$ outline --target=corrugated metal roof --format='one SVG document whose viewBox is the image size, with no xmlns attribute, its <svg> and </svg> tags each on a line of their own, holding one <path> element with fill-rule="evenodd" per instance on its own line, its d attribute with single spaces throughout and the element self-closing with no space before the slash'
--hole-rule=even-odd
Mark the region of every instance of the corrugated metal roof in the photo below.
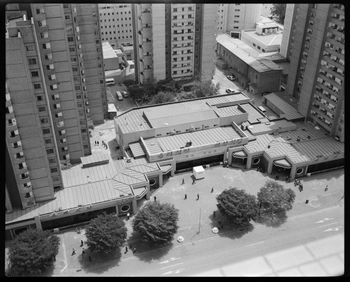
<svg viewBox="0 0 350 282">
<path fill-rule="evenodd" d="M 192 141 L 192 146 L 200 146 L 214 144 L 218 142 L 226 141 L 234 139 L 240 138 L 240 136 L 233 127 L 227 126 L 229 127 L 221 127 L 187 133 L 177 134 L 179 135 L 167 136 L 163 137 L 146 139 L 144 140 L 148 150 L 153 154 L 177 150 L 185 146 L 188 141 Z"/>
<path fill-rule="evenodd" d="M 264 98 L 276 107 L 283 112 L 283 113 L 279 115 L 279 116 L 284 118 L 288 120 L 293 120 L 303 118 L 303 114 L 302 116 L 295 108 L 279 97 L 274 93 L 272 93 L 265 96 L 264 97 Z"/>
<path fill-rule="evenodd" d="M 295 130 L 297 126 L 293 123 L 285 120 L 271 121 L 267 121 L 268 125 L 260 119 L 261 123 L 256 124 L 249 126 L 248 131 L 253 134 L 255 135 L 259 135 L 273 132 L 277 130 L 278 129 L 283 131 L 290 130 Z"/>
<path fill-rule="evenodd" d="M 151 128 L 147 121 L 143 118 L 143 109 L 133 109 L 128 112 L 116 118 L 116 121 L 120 128 L 121 132 L 125 133 L 129 133 L 139 131 L 146 130 Z"/>
<path fill-rule="evenodd" d="M 208 105 L 215 106 L 219 107 L 219 106 L 231 103 L 245 103 L 251 101 L 249 100 L 251 99 L 242 93 L 238 93 L 240 94 L 235 94 L 227 96 L 217 96 L 207 99 L 206 102 Z"/>
<path fill-rule="evenodd" d="M 130 149 L 132 153 L 135 158 L 143 156 L 145 156 L 145 153 L 140 143 L 141 142 L 137 142 L 135 143 L 129 144 Z"/>
</svg>

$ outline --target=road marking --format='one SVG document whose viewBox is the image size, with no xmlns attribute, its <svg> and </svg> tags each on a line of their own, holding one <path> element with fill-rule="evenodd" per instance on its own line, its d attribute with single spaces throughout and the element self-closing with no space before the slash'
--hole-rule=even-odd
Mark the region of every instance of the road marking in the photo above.
<svg viewBox="0 0 350 282">
<path fill-rule="evenodd" d="M 323 220 L 320 220 L 314 223 L 322 223 L 326 221 L 328 221 L 333 219 L 335 218 L 326 218 L 328 217 L 324 218 Z"/>
<path fill-rule="evenodd" d="M 184 263 L 182 262 L 178 263 L 172 265 L 168 265 L 164 267 L 163 267 L 159 269 L 164 269 L 176 266 L 181 265 Z"/>
<path fill-rule="evenodd" d="M 162 274 L 162 275 L 166 275 L 174 273 L 175 274 L 177 274 L 184 270 L 184 268 L 180 268 L 182 269 L 178 269 L 173 271 L 169 271 Z"/>
<path fill-rule="evenodd" d="M 330 228 L 323 231 L 324 232 L 335 231 L 335 232 L 340 230 L 341 227 L 337 227 L 333 228 Z"/>
<path fill-rule="evenodd" d="M 319 227 L 324 227 L 336 224 L 337 223 L 339 222 L 337 221 L 334 222 L 322 225 Z"/>
<path fill-rule="evenodd" d="M 168 260 L 166 260 L 159 263 L 161 264 L 168 263 L 172 261 L 178 260 L 181 258 L 177 258 L 173 257 L 171 258 Z"/>
<path fill-rule="evenodd" d="M 64 257 L 64 261 L 65 265 L 61 271 L 60 271 L 61 273 L 66 269 L 68 265 L 67 263 L 67 259 L 66 250 L 64 242 L 64 236 L 61 238 L 63 238 L 62 243 Z"/>
<path fill-rule="evenodd" d="M 258 242 L 246 245 L 244 246 L 252 246 L 262 244 L 266 241 L 260 241 Z"/>
</svg>

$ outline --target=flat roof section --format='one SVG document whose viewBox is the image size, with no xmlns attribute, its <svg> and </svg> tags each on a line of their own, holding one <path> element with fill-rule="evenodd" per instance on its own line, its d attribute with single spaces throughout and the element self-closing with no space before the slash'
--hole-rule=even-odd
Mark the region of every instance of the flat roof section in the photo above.
<svg viewBox="0 0 350 282">
<path fill-rule="evenodd" d="M 219 117 L 226 117 L 238 115 L 243 114 L 243 112 L 239 109 L 237 105 L 232 106 L 222 107 L 214 109 L 216 113 Z"/>
<path fill-rule="evenodd" d="M 250 104 L 248 103 L 244 104 L 241 104 L 240 107 L 244 109 L 244 111 L 248 113 L 248 122 L 252 124 L 257 123 L 259 123 L 261 118 L 265 118 L 265 116 L 260 113 L 257 109 Z"/>
<path fill-rule="evenodd" d="M 138 142 L 130 144 L 129 145 L 129 146 L 134 158 L 145 156 L 145 153 L 140 143 Z"/>
<path fill-rule="evenodd" d="M 257 41 L 266 46 L 281 45 L 283 34 L 284 33 L 280 32 L 269 34 L 261 35 L 257 34 L 255 30 L 251 30 L 253 31 L 242 31 L 246 36 L 251 38 Z M 272 27 L 277 27 L 275 23 L 271 23 L 273 24 L 265 24 L 261 27 L 263 28 Z"/>
<path fill-rule="evenodd" d="M 108 163 L 109 161 L 109 157 L 106 153 L 100 152 L 95 152 L 95 153 L 89 156 L 81 157 L 82 167 L 89 167 L 97 165 L 104 163 Z"/>
<path fill-rule="evenodd" d="M 259 123 L 249 126 L 248 129 L 249 132 L 254 135 L 259 135 L 263 134 L 272 133 L 278 130 L 281 131 L 287 131 L 294 130 L 296 129 L 296 125 L 292 122 L 290 122 L 284 119 L 280 120 L 274 121 L 268 121 L 264 122 L 260 119 L 261 123 Z"/>
<path fill-rule="evenodd" d="M 281 98 L 276 95 L 275 93 L 272 93 L 265 96 L 264 95 L 264 100 L 266 100 L 276 107 L 277 108 L 282 111 L 282 114 L 278 115 L 282 118 L 284 118 L 288 120 L 294 120 L 303 118 L 304 116 L 299 113 L 296 109 Z"/>
<path fill-rule="evenodd" d="M 206 103 L 211 106 L 222 107 L 238 104 L 242 103 L 246 103 L 250 101 L 251 99 L 244 94 L 242 93 L 237 93 L 239 94 L 235 94 L 228 96 L 217 96 L 210 98 L 206 100 Z"/>
</svg>

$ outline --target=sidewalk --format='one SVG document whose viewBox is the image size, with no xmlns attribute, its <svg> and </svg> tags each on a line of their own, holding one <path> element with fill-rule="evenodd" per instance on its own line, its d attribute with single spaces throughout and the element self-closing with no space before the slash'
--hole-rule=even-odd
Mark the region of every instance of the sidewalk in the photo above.
<svg viewBox="0 0 350 282">
<path fill-rule="evenodd" d="M 233 264 L 232 264 L 200 273 L 194 276 L 335 276 L 344 274 L 344 235 L 336 235 L 323 239 L 314 241 L 310 243 L 286 249 Z"/>
</svg>

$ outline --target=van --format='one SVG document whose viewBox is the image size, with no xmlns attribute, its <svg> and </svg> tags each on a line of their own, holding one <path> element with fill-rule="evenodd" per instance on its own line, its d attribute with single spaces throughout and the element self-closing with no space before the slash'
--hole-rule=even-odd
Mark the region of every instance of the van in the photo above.
<svg viewBox="0 0 350 282">
<path fill-rule="evenodd" d="M 115 80 L 113 78 L 109 78 L 105 80 L 107 86 L 112 85 L 116 84 L 115 83 Z"/>
<path fill-rule="evenodd" d="M 263 112 L 266 112 L 266 109 L 262 106 L 258 106 L 258 109 Z"/>
<path fill-rule="evenodd" d="M 116 91 L 116 95 L 118 100 L 121 101 L 123 100 L 123 97 L 120 91 Z"/>
</svg>

